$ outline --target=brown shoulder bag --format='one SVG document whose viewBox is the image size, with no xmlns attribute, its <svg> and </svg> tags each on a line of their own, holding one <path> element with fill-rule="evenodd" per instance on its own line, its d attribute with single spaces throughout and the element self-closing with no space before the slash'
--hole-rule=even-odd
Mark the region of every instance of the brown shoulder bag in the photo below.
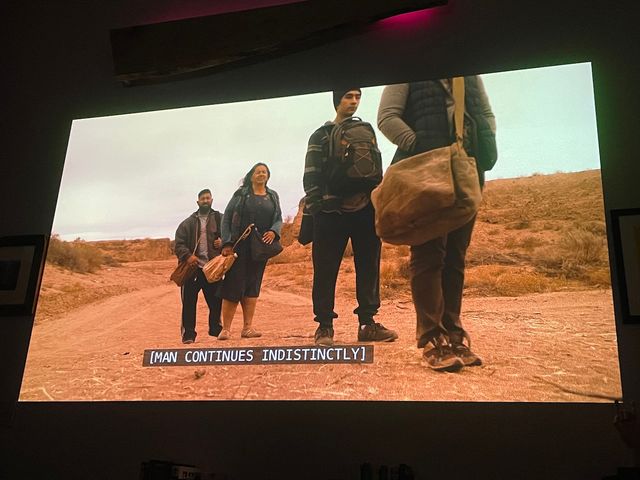
<svg viewBox="0 0 640 480">
<path fill-rule="evenodd" d="M 462 144 L 464 109 L 464 78 L 458 77 L 453 79 L 453 92 L 455 104 L 454 116 L 456 133 L 456 142 L 451 145 L 415 155 L 390 166 L 385 173 L 381 184 L 373 190 L 371 197 L 375 210 L 375 225 L 378 236 L 385 242 L 398 245 L 419 245 L 435 238 L 443 236 L 470 221 L 476 213 L 481 202 L 482 196 L 475 158 L 467 156 Z"/>
</svg>

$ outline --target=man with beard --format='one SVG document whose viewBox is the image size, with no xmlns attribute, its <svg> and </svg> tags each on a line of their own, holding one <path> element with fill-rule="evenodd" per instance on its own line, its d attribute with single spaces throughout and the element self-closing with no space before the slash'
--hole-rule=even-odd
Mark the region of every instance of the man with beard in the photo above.
<svg viewBox="0 0 640 480">
<path fill-rule="evenodd" d="M 209 309 L 209 335 L 216 336 L 221 332 L 221 299 L 216 295 L 220 282 L 209 283 L 201 269 L 209 260 L 220 254 L 221 248 L 221 214 L 211 208 L 212 202 L 212 195 L 210 189 L 204 189 L 198 193 L 198 210 L 192 214 L 178 226 L 175 236 L 175 253 L 179 261 L 198 265 L 192 279 L 187 279 L 181 288 L 182 311 L 181 328 L 182 342 L 186 344 L 194 343 L 197 333 L 195 329 L 198 294 L 202 290 Z"/>
</svg>

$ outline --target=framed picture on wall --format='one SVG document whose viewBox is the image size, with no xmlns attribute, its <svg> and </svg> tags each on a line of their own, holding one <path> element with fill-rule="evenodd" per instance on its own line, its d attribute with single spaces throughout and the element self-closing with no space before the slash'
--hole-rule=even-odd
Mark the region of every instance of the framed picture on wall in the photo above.
<svg viewBox="0 0 640 480">
<path fill-rule="evenodd" d="M 26 236 L 0 237 L 0 316 L 15 316 L 32 315 L 35 311 L 36 300 L 42 275 L 44 263 L 44 255 L 48 238 L 43 235 L 30 235 Z"/>
<path fill-rule="evenodd" d="M 640 208 L 626 209 L 612 210 L 611 214 L 616 262 L 617 278 L 620 295 L 623 318 L 623 323 L 631 323 L 640 324 Z"/>
</svg>

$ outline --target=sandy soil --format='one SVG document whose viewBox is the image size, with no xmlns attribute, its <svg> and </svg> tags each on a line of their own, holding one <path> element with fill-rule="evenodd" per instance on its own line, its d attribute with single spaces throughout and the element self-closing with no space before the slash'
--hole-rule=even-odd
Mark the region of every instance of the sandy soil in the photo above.
<svg viewBox="0 0 640 480">
<path fill-rule="evenodd" d="M 179 327 L 181 305 L 178 288 L 166 280 L 175 265 L 174 260 L 127 263 L 120 267 L 102 270 L 99 275 L 74 275 L 49 267 L 32 337 L 20 400 L 78 400 L 261 399 L 509 401 L 606 401 L 606 397 L 621 397 L 620 379 L 610 290 L 569 291 L 510 297 L 465 297 L 463 308 L 464 322 L 472 337 L 474 351 L 484 358 L 484 366 L 463 369 L 460 373 L 436 373 L 426 368 L 415 345 L 415 323 L 413 307 L 408 294 L 400 292 L 384 302 L 377 319 L 400 334 L 398 341 L 374 346 L 374 364 L 363 365 L 270 365 L 175 367 L 142 367 L 143 350 L 153 348 L 181 348 Z M 282 264 L 268 266 L 254 324 L 263 334 L 262 339 L 240 339 L 241 313 L 237 313 L 230 341 L 222 342 L 206 334 L 206 305 L 202 297 L 198 306 L 199 337 L 193 347 L 272 346 L 312 345 L 316 325 L 312 320 L 310 281 L 288 281 L 283 272 L 303 267 Z M 351 312 L 355 308 L 352 267 L 345 260 L 339 283 L 336 310 L 340 316 L 336 323 L 336 342 L 344 344 L 356 344 L 357 320 Z"/>
</svg>

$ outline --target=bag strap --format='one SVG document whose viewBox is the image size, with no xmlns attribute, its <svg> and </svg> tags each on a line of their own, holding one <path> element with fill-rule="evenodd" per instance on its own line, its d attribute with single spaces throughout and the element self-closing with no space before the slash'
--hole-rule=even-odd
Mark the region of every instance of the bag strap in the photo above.
<svg viewBox="0 0 640 480">
<path fill-rule="evenodd" d="M 360 122 L 364 122 L 361 118 L 356 116 L 352 116 L 345 119 L 341 122 L 335 124 L 330 131 L 328 136 L 329 140 L 328 157 L 330 159 L 334 158 L 335 152 L 335 143 L 341 140 L 341 134 L 344 130 L 343 126 L 349 124 L 347 123 L 353 121 Z"/>
<path fill-rule="evenodd" d="M 221 229 L 221 213 L 217 211 L 215 211 L 214 214 L 214 218 L 216 222 L 216 226 L 217 230 L 216 233 L 219 237 L 221 234 L 220 235 Z"/>
<path fill-rule="evenodd" d="M 454 117 L 456 140 L 461 147 L 463 142 L 464 128 L 465 98 L 465 90 L 464 77 L 453 77 L 452 88 L 454 100 Z"/>
<path fill-rule="evenodd" d="M 247 238 L 247 236 L 251 233 L 252 229 L 254 226 L 253 222 L 252 224 L 248 225 L 246 229 L 245 229 L 243 233 L 234 244 L 232 248 L 233 252 L 235 249 L 239 242 Z"/>
</svg>

